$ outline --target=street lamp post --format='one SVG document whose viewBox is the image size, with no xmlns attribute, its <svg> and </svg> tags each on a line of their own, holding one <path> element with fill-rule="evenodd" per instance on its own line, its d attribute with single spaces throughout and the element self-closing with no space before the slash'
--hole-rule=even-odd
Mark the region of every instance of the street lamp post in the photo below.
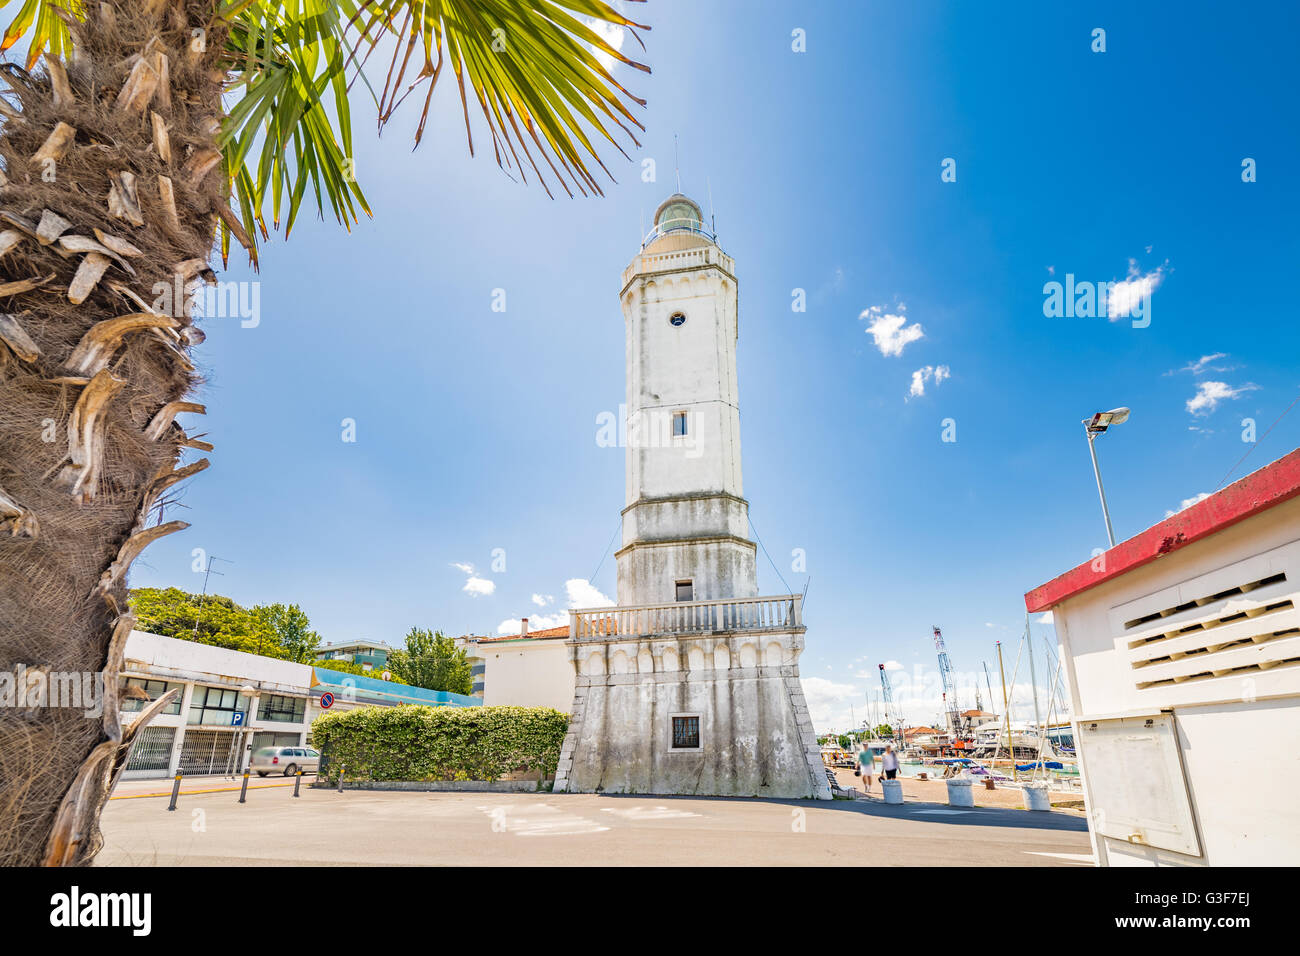
<svg viewBox="0 0 1300 956">
<path fill-rule="evenodd" d="M 1099 412 L 1082 421 L 1086 435 L 1107 531 L 1109 546 L 1114 548 L 1115 540 L 1094 444 L 1096 436 L 1105 433 L 1111 425 L 1124 423 L 1130 415 L 1130 408 L 1122 407 L 1105 412 Z"/>
</svg>

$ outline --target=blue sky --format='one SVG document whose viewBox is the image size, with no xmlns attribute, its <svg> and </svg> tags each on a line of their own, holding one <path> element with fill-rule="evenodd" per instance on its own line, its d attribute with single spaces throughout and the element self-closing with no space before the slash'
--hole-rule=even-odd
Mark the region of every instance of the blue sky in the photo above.
<svg viewBox="0 0 1300 956">
<path fill-rule="evenodd" d="M 1300 14 L 1283 3 L 1226 11 L 1205 5 L 888 4 L 657 2 L 637 6 L 654 75 L 620 74 L 647 102 L 643 148 L 606 160 L 618 179 L 603 199 L 550 201 L 538 187 L 513 184 L 483 150 L 469 158 L 453 85 L 440 91 L 423 146 L 410 150 L 415 111 L 376 140 L 366 104 L 357 111 L 357 170 L 375 213 L 351 232 L 308 219 L 263 250 L 258 326 L 214 318 L 199 354 L 209 415 L 195 423 L 217 445 L 210 469 L 188 485 L 178 516 L 194 526 L 153 545 L 135 565 L 132 584 L 200 589 L 192 549 L 226 559 L 212 589 L 244 603 L 299 602 L 325 639 L 399 640 L 411 625 L 482 634 L 518 617 L 561 614 L 570 595 L 615 594 L 613 555 L 600 562 L 623 506 L 623 450 L 596 445 L 596 418 L 625 400 L 619 279 L 657 202 L 673 191 L 673 136 L 679 136 L 682 190 L 714 208 L 722 246 L 735 258 L 741 287 L 739 359 L 745 484 L 756 529 L 781 574 L 759 553 L 761 591 L 808 590 L 803 675 L 819 730 L 861 716 L 880 661 L 935 671 L 930 625 L 941 625 L 958 672 L 978 674 L 1003 639 L 1010 669 L 1023 625 L 1023 592 L 1085 559 L 1106 540 L 1080 419 L 1096 410 L 1128 404 L 1133 418 L 1097 441 L 1117 536 L 1128 537 L 1217 484 L 1245 451 L 1243 418 L 1264 432 L 1300 392 L 1294 276 L 1297 213 L 1294 39 Z M 1069 274 L 1086 281 L 1144 281 L 1153 286 L 1149 323 L 1044 316 L 1044 284 Z M 1284 418 L 1234 478 L 1300 445 L 1300 411 Z M 937 708 L 930 698 L 912 704 L 911 720 L 932 720 Z M 642 158 L 656 159 L 658 182 L 641 182 Z M 1256 160 L 1257 182 L 1242 182 L 1242 159 Z M 806 551 L 807 574 L 791 570 L 794 548 Z M 956 160 L 956 182 L 941 182 L 943 159 Z M 795 288 L 807 290 L 807 311 L 790 310 Z M 493 289 L 506 290 L 506 312 L 491 311 Z M 356 421 L 356 442 L 341 441 L 343 419 Z M 1091 52 L 1096 27 L 1106 30 L 1106 52 Z M 793 30 L 805 30 L 806 52 L 792 51 Z M 943 420 L 955 420 L 956 442 L 943 442 Z M 925 394 L 909 394 L 919 370 Z M 491 586 L 467 592 L 470 576 Z"/>
</svg>

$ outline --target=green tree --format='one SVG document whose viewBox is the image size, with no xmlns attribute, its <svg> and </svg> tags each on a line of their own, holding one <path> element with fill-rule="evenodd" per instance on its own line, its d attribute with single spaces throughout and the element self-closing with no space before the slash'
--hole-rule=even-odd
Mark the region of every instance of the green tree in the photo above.
<svg viewBox="0 0 1300 956">
<path fill-rule="evenodd" d="M 456 647 L 453 639 L 441 633 L 413 627 L 405 637 L 405 650 L 392 651 L 389 658 L 389 670 L 408 684 L 428 689 L 468 695 L 472 692 L 473 682 L 471 668 L 464 650 Z"/>
<path fill-rule="evenodd" d="M 838 735 L 837 742 L 841 749 L 849 750 L 852 745 L 852 741 L 849 735 L 846 734 Z"/>
<path fill-rule="evenodd" d="M 297 604 L 285 605 L 277 602 L 276 604 L 255 606 L 251 611 L 252 615 L 274 632 L 279 647 L 287 658 L 299 663 L 310 662 L 313 654 L 320 644 L 320 636 L 310 629 L 310 620 Z"/>
<path fill-rule="evenodd" d="M 219 595 L 197 595 L 174 588 L 161 589 L 142 588 L 131 591 L 132 606 L 136 617 L 136 628 L 169 637 L 222 647 L 243 652 L 281 658 L 289 656 L 281 647 L 275 629 L 257 614 L 242 607 L 230 598 Z"/>
</svg>

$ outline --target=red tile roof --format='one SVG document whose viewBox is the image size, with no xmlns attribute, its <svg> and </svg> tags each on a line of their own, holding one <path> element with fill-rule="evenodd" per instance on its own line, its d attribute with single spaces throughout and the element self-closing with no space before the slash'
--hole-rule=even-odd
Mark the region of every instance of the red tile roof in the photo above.
<svg viewBox="0 0 1300 956">
<path fill-rule="evenodd" d="M 491 636 L 467 636 L 466 640 L 470 640 L 480 643 L 490 643 L 525 640 L 545 640 L 561 638 L 568 638 L 570 631 L 569 625 L 566 624 L 558 627 L 531 631 L 526 635 L 515 634 Z"/>
</svg>

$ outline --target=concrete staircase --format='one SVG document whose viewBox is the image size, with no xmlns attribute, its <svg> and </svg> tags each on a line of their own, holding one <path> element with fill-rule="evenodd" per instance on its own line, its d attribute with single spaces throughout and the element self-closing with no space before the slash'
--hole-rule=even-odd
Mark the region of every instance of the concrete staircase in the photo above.
<svg viewBox="0 0 1300 956">
<path fill-rule="evenodd" d="M 577 686 L 571 712 L 567 731 L 562 743 L 562 747 L 553 784 L 553 792 L 567 792 L 569 775 L 573 765 L 573 757 L 579 735 L 581 731 L 586 702 L 587 687 Z"/>
<path fill-rule="evenodd" d="M 799 677 L 790 676 L 785 678 L 785 683 L 793 708 L 813 788 L 812 794 L 815 799 L 832 799 L 833 795 L 824 763 L 821 758 L 821 749 L 817 743 L 815 730 L 809 713 Z"/>
</svg>

